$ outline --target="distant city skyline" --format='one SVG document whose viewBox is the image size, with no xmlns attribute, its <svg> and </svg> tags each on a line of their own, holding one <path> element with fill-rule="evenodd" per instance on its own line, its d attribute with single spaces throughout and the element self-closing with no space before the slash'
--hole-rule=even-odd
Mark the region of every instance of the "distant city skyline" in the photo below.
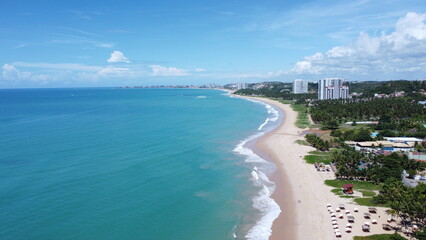
<svg viewBox="0 0 426 240">
<path fill-rule="evenodd" d="M 75 1 L 63 2 L 18 0 L 2 4 L 0 11 L 0 88 L 49 87 L 137 86 L 144 85 L 193 85 L 237 83 L 250 83 L 268 81 L 290 82 L 298 78 L 311 81 L 338 76 L 350 81 L 389 80 L 405 79 L 413 80 L 426 78 L 426 5 L 422 0 L 404 1 L 400 0 L 306 1 L 281 1 L 275 0 L 264 2 L 249 0 L 243 2 L 217 1 L 179 1 L 162 0 L 154 2 Z"/>
</svg>

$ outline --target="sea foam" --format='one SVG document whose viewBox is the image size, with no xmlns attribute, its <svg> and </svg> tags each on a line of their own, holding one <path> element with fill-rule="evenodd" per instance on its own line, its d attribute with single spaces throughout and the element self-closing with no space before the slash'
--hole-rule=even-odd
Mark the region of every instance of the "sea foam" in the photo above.
<svg viewBox="0 0 426 240">
<path fill-rule="evenodd" d="M 248 99 L 247 100 L 264 105 L 268 112 L 268 117 L 258 128 L 258 132 L 240 142 L 233 151 L 246 157 L 244 161 L 253 165 L 251 174 L 252 178 L 251 179 L 254 185 L 260 189 L 256 196 L 252 198 L 253 208 L 260 212 L 261 216 L 256 222 L 254 226 L 246 233 L 245 238 L 250 240 L 259 239 L 268 239 L 272 233 L 272 226 L 273 222 L 280 214 L 281 210 L 278 204 L 271 198 L 271 194 L 275 191 L 275 183 L 269 180 L 265 172 L 270 172 L 271 168 L 276 169 L 275 165 L 263 159 L 252 151 L 247 145 L 247 143 L 260 137 L 265 134 L 266 131 L 273 128 L 269 127 L 268 123 L 277 121 L 279 118 L 279 112 L 268 104 L 259 101 Z M 269 128 L 264 131 L 260 131 L 267 126 Z"/>
</svg>

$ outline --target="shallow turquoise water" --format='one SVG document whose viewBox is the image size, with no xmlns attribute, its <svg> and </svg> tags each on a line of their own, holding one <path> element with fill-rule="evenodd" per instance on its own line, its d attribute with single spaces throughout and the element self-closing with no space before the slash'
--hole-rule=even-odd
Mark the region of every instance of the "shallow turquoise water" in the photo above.
<svg viewBox="0 0 426 240">
<path fill-rule="evenodd" d="M 242 140 L 253 134 L 269 115 L 262 105 L 245 100 L 224 96 L 222 91 L 182 89 L 102 89 L 46 89 L 0 90 L 0 239 L 80 239 L 206 239 L 233 239 L 234 230 L 238 238 L 243 239 L 249 227 L 255 223 L 258 212 L 253 206 L 252 200 L 260 188 L 252 183 L 252 166 L 246 163 L 244 157 L 233 152 L 236 145 Z"/>
</svg>

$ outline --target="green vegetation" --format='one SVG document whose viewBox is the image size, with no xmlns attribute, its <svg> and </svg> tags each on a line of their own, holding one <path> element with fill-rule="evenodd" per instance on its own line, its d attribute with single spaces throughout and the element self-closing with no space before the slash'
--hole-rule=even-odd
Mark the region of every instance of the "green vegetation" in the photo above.
<svg viewBox="0 0 426 240">
<path fill-rule="evenodd" d="M 387 137 L 397 136 L 426 137 L 426 129 L 423 125 L 426 120 L 426 108 L 419 104 L 410 97 L 400 97 L 398 98 L 389 98 L 381 99 L 377 98 L 369 99 L 348 99 L 317 101 L 310 110 L 311 117 L 314 122 L 321 123 L 323 129 L 337 129 L 339 123 L 357 121 L 377 121 L 380 123 L 371 127 L 381 132 L 380 136 L 389 136 Z M 368 138 L 365 134 L 367 140 Z"/>
<path fill-rule="evenodd" d="M 381 234 L 366 236 L 356 236 L 352 239 L 357 240 L 405 240 L 405 238 L 401 236 L 400 235 L 395 233 L 396 234 Z"/>
<path fill-rule="evenodd" d="M 311 164 L 318 163 L 330 164 L 332 160 L 332 153 L 331 151 L 327 152 L 314 151 L 310 151 L 308 156 L 307 154 L 304 158 L 305 159 L 307 163 Z"/>
<path fill-rule="evenodd" d="M 297 127 L 301 128 L 305 128 L 309 127 L 310 123 L 310 121 L 308 113 L 308 107 L 305 105 L 303 105 L 291 104 L 292 109 L 298 113 L 297 120 L 295 124 Z"/>
<path fill-rule="evenodd" d="M 404 170 L 416 172 L 426 170 L 426 164 L 423 162 L 417 161 L 410 159 L 405 155 L 401 156 L 395 153 L 388 156 L 367 154 L 356 150 L 348 146 L 344 146 L 342 151 L 337 151 L 333 153 L 333 162 L 335 165 L 337 170 L 336 174 L 336 178 L 356 179 L 372 181 L 376 183 L 385 181 L 390 178 L 399 178 L 402 171 Z"/>
<path fill-rule="evenodd" d="M 416 187 L 412 188 L 405 186 L 400 180 L 393 178 L 387 180 L 383 186 L 382 190 L 378 196 L 373 197 L 373 202 L 384 204 L 387 204 L 395 211 L 399 217 L 405 221 L 414 222 L 423 222 L 426 217 L 426 184 L 419 183 Z"/>
<path fill-rule="evenodd" d="M 330 143 L 329 142 L 322 139 L 316 135 L 314 134 L 306 134 L 305 136 L 305 140 L 315 148 L 321 151 L 328 151 L 330 147 Z"/>
<path fill-rule="evenodd" d="M 384 204 L 379 204 L 375 202 L 370 198 L 375 195 L 374 191 L 380 190 L 381 189 L 381 185 L 379 185 L 364 181 L 346 180 L 327 180 L 326 179 L 325 184 L 334 188 L 330 191 L 342 198 L 354 198 L 354 200 L 358 205 L 369 206 L 387 206 Z M 342 186 L 350 183 L 354 185 L 353 190 L 363 193 L 363 198 L 353 196 L 344 195 L 342 191 Z M 372 196 L 368 198 L 364 198 L 364 197 L 368 196 Z"/>
<path fill-rule="evenodd" d="M 364 198 L 365 197 L 371 197 L 376 196 L 376 193 L 372 191 L 360 190 L 358 191 L 361 192 Z"/>
<path fill-rule="evenodd" d="M 344 196 L 344 192 L 343 194 L 342 189 L 336 188 L 334 189 L 333 189 L 330 191 L 336 195 L 340 196 Z"/>
<path fill-rule="evenodd" d="M 354 185 L 353 189 L 358 191 L 360 190 L 364 190 L 377 191 L 381 190 L 381 185 L 379 184 L 374 184 L 370 182 L 363 181 L 349 180 L 339 180 L 335 179 L 337 180 L 325 180 L 325 184 L 332 187 L 337 188 L 341 188 L 343 185 L 348 184 L 354 184 Z"/>
<path fill-rule="evenodd" d="M 297 140 L 294 142 L 300 145 L 303 145 L 308 146 L 309 144 L 309 143 L 303 140 Z"/>
<path fill-rule="evenodd" d="M 383 115 L 388 115 L 395 119 L 401 119 L 411 117 L 416 117 L 423 118 L 426 111 L 423 106 L 406 98 L 385 98 L 387 99 L 373 98 L 375 99 L 355 100 L 346 99 L 317 101 L 313 108 L 311 110 L 311 116 L 314 121 L 319 122 L 323 122 L 333 120 L 341 121 L 366 120 L 377 120 Z"/>
<path fill-rule="evenodd" d="M 354 201 L 355 202 L 359 205 L 373 207 L 373 206 L 382 207 L 388 207 L 388 205 L 384 204 L 379 204 L 372 199 L 374 198 L 355 198 Z"/>
</svg>

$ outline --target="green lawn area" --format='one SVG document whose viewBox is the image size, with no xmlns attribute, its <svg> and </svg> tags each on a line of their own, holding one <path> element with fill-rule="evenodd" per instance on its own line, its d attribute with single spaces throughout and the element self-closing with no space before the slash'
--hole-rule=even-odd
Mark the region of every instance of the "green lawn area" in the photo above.
<svg viewBox="0 0 426 240">
<path fill-rule="evenodd" d="M 292 108 L 292 109 L 298 113 L 297 120 L 295 124 L 297 127 L 302 128 L 306 128 L 310 126 L 310 122 L 308 112 L 308 107 L 304 105 L 302 105 L 294 104 L 294 101 L 278 99 L 279 98 L 270 98 L 272 99 L 280 102 L 284 104 L 289 104 Z"/>
<path fill-rule="evenodd" d="M 291 104 L 292 109 L 297 112 L 298 112 L 297 120 L 295 124 L 297 127 L 301 128 L 305 128 L 309 127 L 310 123 L 308 112 L 308 107 L 304 105 L 301 105 Z"/>
<path fill-rule="evenodd" d="M 378 234 L 374 235 L 366 236 L 362 237 L 360 236 L 356 236 L 352 239 L 357 240 L 395 240 L 399 239 L 403 240 L 406 239 L 397 234 Z M 392 237 L 394 238 L 391 238 Z"/>
<path fill-rule="evenodd" d="M 309 155 L 307 155 L 303 158 L 307 161 L 306 162 L 310 164 L 319 163 L 323 162 L 325 164 L 329 164 L 330 162 L 331 164 L 333 152 L 336 150 L 333 150 L 325 152 L 317 151 L 313 151 L 309 152 Z"/>
<path fill-rule="evenodd" d="M 344 124 L 340 124 L 339 126 L 339 130 L 344 130 L 342 131 L 349 130 L 353 130 L 357 129 L 364 128 L 368 129 L 369 127 L 369 125 L 365 124 L 359 124 L 355 126 Z"/>
<path fill-rule="evenodd" d="M 354 200 L 358 205 L 367 206 L 385 207 L 389 207 L 387 205 L 381 204 L 377 204 L 372 202 L 372 198 L 370 197 L 368 198 L 355 198 Z"/>
<path fill-rule="evenodd" d="M 382 205 L 373 203 L 371 198 L 377 194 L 373 191 L 378 191 L 381 189 L 381 185 L 377 184 L 378 185 L 368 182 L 364 181 L 348 180 L 325 180 L 325 184 L 334 188 L 330 191 L 342 198 L 354 198 L 354 202 L 355 202 L 359 205 L 367 206 L 371 206 L 386 207 L 386 205 Z M 343 194 L 342 191 L 341 187 L 346 184 L 350 184 L 350 183 L 354 184 L 354 188 L 353 186 L 354 191 L 357 191 L 362 193 L 363 197 L 357 197 Z"/>
<path fill-rule="evenodd" d="M 381 190 L 381 185 L 379 184 L 374 184 L 366 181 L 346 180 L 325 180 L 325 184 L 332 187 L 337 188 L 341 188 L 343 185 L 352 183 L 354 185 L 353 189 L 358 191 L 361 190 L 370 190 L 370 191 L 374 190 L 378 191 Z"/>
<path fill-rule="evenodd" d="M 376 193 L 372 191 L 364 190 L 357 190 L 362 193 L 363 197 L 371 197 L 376 196 Z"/>
<path fill-rule="evenodd" d="M 300 145 L 302 145 L 309 146 L 310 144 L 304 140 L 297 140 L 294 142 Z"/>
</svg>

